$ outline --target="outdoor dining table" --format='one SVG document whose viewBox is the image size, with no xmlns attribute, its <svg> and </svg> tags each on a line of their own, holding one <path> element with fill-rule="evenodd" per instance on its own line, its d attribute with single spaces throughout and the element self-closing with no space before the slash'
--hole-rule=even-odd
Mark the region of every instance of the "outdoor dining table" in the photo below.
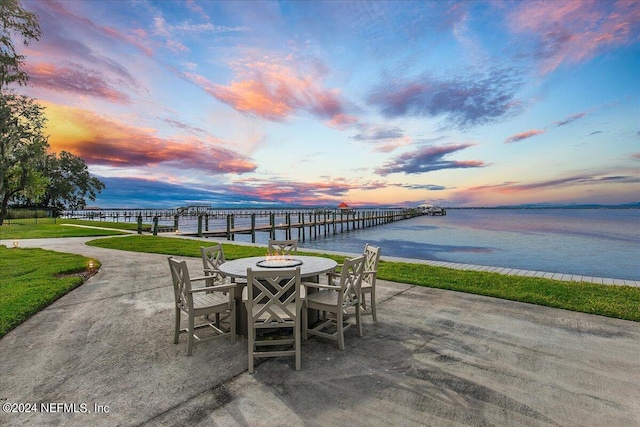
<svg viewBox="0 0 640 427">
<path fill-rule="evenodd" d="M 267 270 L 271 271 L 280 269 L 285 270 L 300 267 L 300 275 L 305 281 L 318 283 L 320 274 L 334 271 L 337 266 L 337 262 L 328 258 L 312 256 L 287 255 L 282 267 L 278 267 L 276 262 L 270 263 L 264 262 L 269 260 L 264 256 L 242 258 L 225 262 L 219 265 L 220 271 L 226 276 L 235 279 L 247 279 L 247 268 L 259 271 Z M 238 333 L 243 335 L 247 335 L 248 326 L 247 323 L 247 313 L 242 301 L 242 291 L 245 285 L 245 282 L 238 282 L 234 294 L 234 298 L 236 302 L 236 325 Z M 313 324 L 313 316 L 310 316 L 309 322 Z M 289 263 L 285 262 L 288 260 L 292 261 Z"/>
</svg>

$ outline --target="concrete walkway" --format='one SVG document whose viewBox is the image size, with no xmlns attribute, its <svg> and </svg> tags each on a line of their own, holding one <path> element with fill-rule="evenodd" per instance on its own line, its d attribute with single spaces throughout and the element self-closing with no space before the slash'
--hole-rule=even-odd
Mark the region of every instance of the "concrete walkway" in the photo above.
<svg viewBox="0 0 640 427">
<path fill-rule="evenodd" d="M 218 425 L 222 426 L 375 425 L 480 425 L 640 426 L 640 323 L 632 322 L 437 289 L 379 281 L 379 322 L 365 316 L 363 337 L 357 337 L 353 329 L 346 334 L 346 351 L 339 351 L 335 343 L 313 337 L 302 344 L 302 371 L 295 371 L 290 358 L 269 359 L 257 366 L 256 374 L 247 374 L 247 340 L 217 341 L 196 345 L 193 357 L 185 356 L 186 344 L 184 338 L 179 345 L 172 344 L 173 298 L 166 256 L 109 250 L 84 245 L 90 238 L 20 240 L 20 247 L 31 246 L 94 257 L 103 262 L 100 272 L 84 284 L 34 316 L 0 340 L 0 399 L 3 404 L 30 403 L 65 412 L 0 413 L 0 425 L 105 425 Z M 195 275 L 201 270 L 201 260 L 193 258 L 187 260 Z"/>
</svg>

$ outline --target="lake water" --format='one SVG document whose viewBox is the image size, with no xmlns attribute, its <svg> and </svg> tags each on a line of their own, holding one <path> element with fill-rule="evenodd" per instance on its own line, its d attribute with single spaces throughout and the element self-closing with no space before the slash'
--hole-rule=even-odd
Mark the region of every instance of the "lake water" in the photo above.
<svg viewBox="0 0 640 427">
<path fill-rule="evenodd" d="M 355 230 L 299 243 L 300 247 L 346 252 L 359 253 L 367 242 L 381 247 L 383 255 L 412 258 L 583 275 L 588 276 L 640 280 L 640 209 L 449 209 L 446 216 L 424 216 L 364 229 Z M 266 243 L 269 233 L 257 233 L 257 242 Z M 250 236 L 236 235 L 236 241 L 250 241 Z"/>
</svg>

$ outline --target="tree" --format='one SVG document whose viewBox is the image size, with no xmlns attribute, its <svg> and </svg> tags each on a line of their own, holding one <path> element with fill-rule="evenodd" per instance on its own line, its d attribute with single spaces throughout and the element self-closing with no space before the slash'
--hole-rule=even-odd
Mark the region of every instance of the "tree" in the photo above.
<svg viewBox="0 0 640 427">
<path fill-rule="evenodd" d="M 44 170 L 49 181 L 44 195 L 41 200 L 40 206 L 44 207 L 53 208 L 56 213 L 66 209 L 75 210 L 84 209 L 86 206 L 86 198 L 95 201 L 96 195 L 104 189 L 105 185 L 98 178 L 90 176 L 89 172 L 87 167 L 82 159 L 66 151 L 62 151 L 58 157 L 54 154 L 47 156 Z"/>
<path fill-rule="evenodd" d="M 31 40 L 39 40 L 41 32 L 36 15 L 23 9 L 18 0 L 0 0 L 0 226 L 6 216 L 9 201 L 19 195 L 36 199 L 45 191 L 47 181 L 42 172 L 38 170 L 37 165 L 46 155 L 48 143 L 42 132 L 45 120 L 41 107 L 28 97 L 17 95 L 4 88 L 11 83 L 25 84 L 29 76 L 21 69 L 24 61 L 24 56 L 18 55 L 11 37 L 15 33 L 20 34 L 26 46 Z"/>
<path fill-rule="evenodd" d="M 43 195 L 46 189 L 47 180 L 41 169 L 42 163 L 46 157 L 48 142 L 43 133 L 44 124 L 46 120 L 43 114 L 43 107 L 39 105 L 31 98 L 9 92 L 1 92 L 0 97 L 0 226 L 7 214 L 8 203 L 15 197 L 20 196 L 32 199 L 37 199 Z"/>
<path fill-rule="evenodd" d="M 87 198 L 95 200 L 96 195 L 104 188 L 104 184 L 95 177 L 91 177 L 83 160 L 67 152 L 62 152 L 58 158 L 55 154 L 46 154 L 49 147 L 47 138 L 43 133 L 45 123 L 44 108 L 27 96 L 18 95 L 5 87 L 12 83 L 25 85 L 29 77 L 22 69 L 25 57 L 17 54 L 11 36 L 18 33 L 26 46 L 30 41 L 39 39 L 41 32 L 36 15 L 23 9 L 19 0 L 0 0 L 0 226 L 8 212 L 8 204 L 14 200 L 21 200 L 33 205 L 53 208 L 59 211 L 67 206 L 72 209 L 80 209 L 85 207 Z"/>
<path fill-rule="evenodd" d="M 38 40 L 42 34 L 39 25 L 36 14 L 26 11 L 20 4 L 19 0 L 0 0 L 0 89 L 13 82 L 20 84 L 26 84 L 29 76 L 21 69 L 24 62 L 24 56 L 17 54 L 11 37 L 13 33 L 18 33 L 22 36 L 24 45 L 28 45 L 31 40 Z"/>
</svg>

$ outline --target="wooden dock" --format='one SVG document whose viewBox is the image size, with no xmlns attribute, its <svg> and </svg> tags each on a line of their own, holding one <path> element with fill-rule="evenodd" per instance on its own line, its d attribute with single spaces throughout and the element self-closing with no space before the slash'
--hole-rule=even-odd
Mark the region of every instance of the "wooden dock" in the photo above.
<svg viewBox="0 0 640 427">
<path fill-rule="evenodd" d="M 236 234 L 244 234 L 251 235 L 253 244 L 256 242 L 256 233 L 263 232 L 270 232 L 270 238 L 275 239 L 277 230 L 285 230 L 285 239 L 291 239 L 295 237 L 302 242 L 322 236 L 326 237 L 347 231 L 366 228 L 427 214 L 417 209 L 392 209 L 388 210 L 363 210 L 311 212 L 307 213 L 301 212 L 294 213 L 286 212 L 283 216 L 279 216 L 280 222 L 276 221 L 276 213 L 269 213 L 269 224 L 257 224 L 258 214 L 254 213 L 248 214 L 228 214 L 226 218 L 226 229 L 209 230 L 205 222 L 207 216 L 201 215 L 198 219 L 198 232 L 180 233 L 188 236 L 209 237 L 225 237 L 233 242 Z M 234 225 L 238 218 L 248 218 L 250 224 L 239 226 Z"/>
<path fill-rule="evenodd" d="M 122 209 L 77 211 L 65 213 L 65 217 L 104 221 L 125 222 L 137 222 L 139 234 L 144 228 L 156 235 L 160 233 L 177 233 L 187 236 L 210 237 L 222 237 L 233 242 L 236 234 L 251 235 L 251 242 L 256 243 L 256 233 L 269 233 L 270 238 L 276 238 L 276 231 L 284 232 L 286 239 L 296 238 L 302 242 L 324 236 L 324 237 L 354 230 L 367 228 L 424 215 L 446 215 L 445 209 L 435 212 L 431 209 L 417 208 L 371 208 L 349 209 L 273 209 L 269 210 L 251 209 L 214 209 L 199 205 L 184 208 L 157 210 L 134 210 Z M 143 228 L 143 222 L 148 225 Z"/>
</svg>

